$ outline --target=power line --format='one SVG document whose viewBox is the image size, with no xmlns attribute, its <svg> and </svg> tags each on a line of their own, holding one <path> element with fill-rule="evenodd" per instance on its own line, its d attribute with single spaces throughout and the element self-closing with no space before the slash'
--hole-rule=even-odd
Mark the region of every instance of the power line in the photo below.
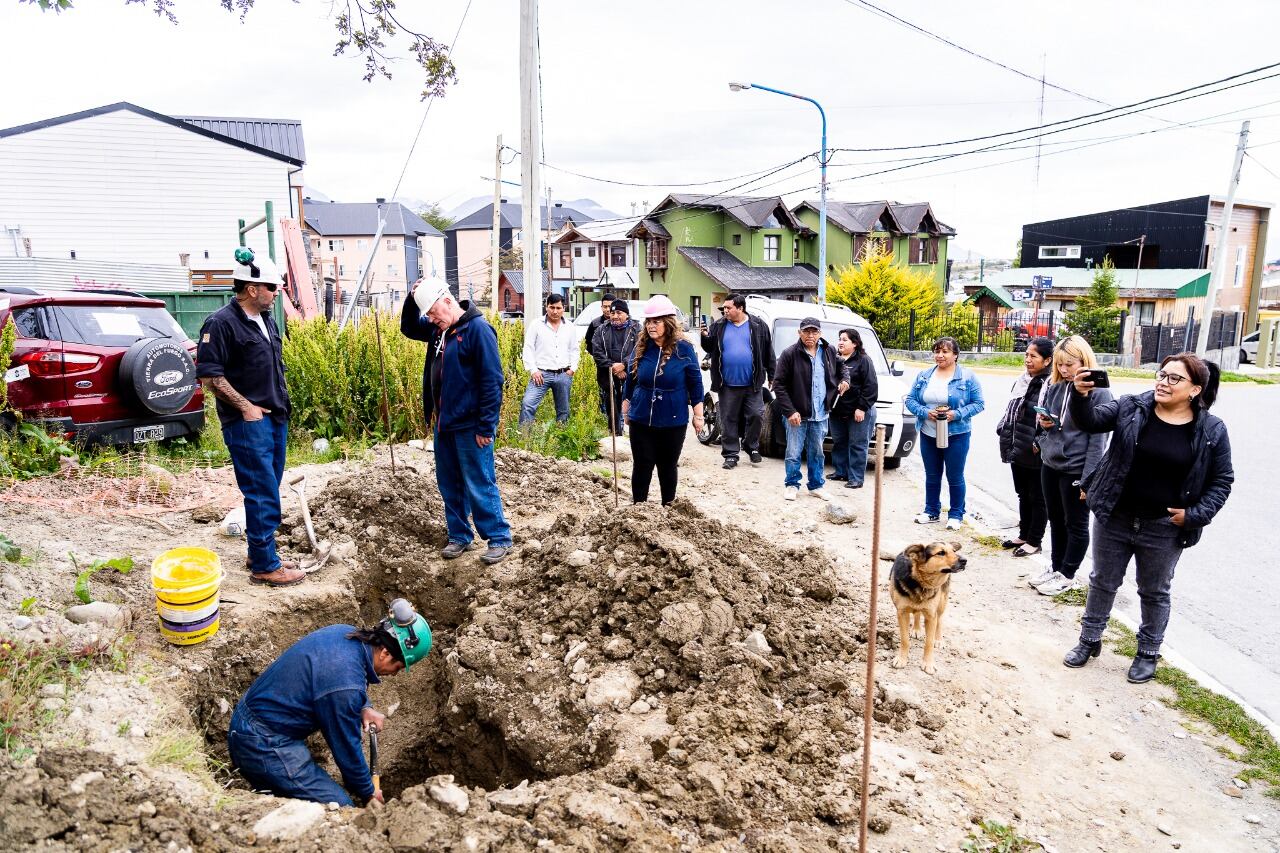
<svg viewBox="0 0 1280 853">
<path fill-rule="evenodd" d="M 587 180 L 607 184 L 623 186 L 646 188 L 679 188 L 698 187 L 744 179 L 777 169 L 776 165 L 742 174 L 728 177 L 688 183 L 668 182 L 631 182 L 589 175 L 543 162 L 545 168 Z M 517 149 L 504 145 L 504 149 L 511 151 L 516 156 L 520 156 L 521 152 Z M 789 165 L 799 161 L 792 161 Z"/>
<path fill-rule="evenodd" d="M 1280 175 L 1273 171 L 1260 161 L 1250 152 L 1247 149 L 1244 155 L 1250 158 L 1254 163 L 1274 178 L 1280 181 Z"/>
<path fill-rule="evenodd" d="M 1279 62 L 1255 68 L 1215 80 L 1112 108 L 1043 124 L 992 134 L 948 141 L 904 146 L 861 148 L 841 148 L 831 149 L 832 153 L 842 152 L 855 153 L 872 153 L 929 149 L 983 141 L 1042 130 L 1089 119 L 1171 98 L 1201 89 L 1233 81 L 1246 76 L 1280 67 Z M 1181 102 L 1175 100 L 1167 104 L 1159 104 L 1149 108 L 1153 109 Z M 1256 82 L 1271 78 L 1267 77 L 1247 82 Z"/>
<path fill-rule="evenodd" d="M 431 109 L 436 100 L 434 91 L 429 96 L 423 116 L 408 152 L 406 156 L 405 161 L 390 198 L 394 200 L 398 195 L 400 187 L 423 130 Z M 463 26 L 466 20 L 473 0 L 469 0 L 460 20 L 453 39 L 446 53 L 446 58 L 450 56 L 455 48 Z"/>
</svg>

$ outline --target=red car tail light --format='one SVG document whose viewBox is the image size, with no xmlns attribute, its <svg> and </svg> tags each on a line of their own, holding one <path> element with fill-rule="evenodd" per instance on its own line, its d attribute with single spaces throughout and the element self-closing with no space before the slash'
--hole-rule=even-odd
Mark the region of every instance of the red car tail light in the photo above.
<svg viewBox="0 0 1280 853">
<path fill-rule="evenodd" d="M 95 355 L 76 353 L 65 354 L 58 352 L 45 351 L 25 354 L 18 358 L 18 362 L 28 366 L 31 375 L 45 378 L 88 372 L 97 368 L 101 362 L 101 358 Z"/>
</svg>

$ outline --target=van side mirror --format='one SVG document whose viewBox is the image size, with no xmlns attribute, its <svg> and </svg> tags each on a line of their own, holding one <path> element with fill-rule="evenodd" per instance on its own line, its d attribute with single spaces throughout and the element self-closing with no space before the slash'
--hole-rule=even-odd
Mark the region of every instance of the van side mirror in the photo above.
<svg viewBox="0 0 1280 853">
<path fill-rule="evenodd" d="M 905 372 L 897 360 L 895 360 L 890 362 L 889 367 L 889 373 L 893 376 L 902 376 Z"/>
</svg>

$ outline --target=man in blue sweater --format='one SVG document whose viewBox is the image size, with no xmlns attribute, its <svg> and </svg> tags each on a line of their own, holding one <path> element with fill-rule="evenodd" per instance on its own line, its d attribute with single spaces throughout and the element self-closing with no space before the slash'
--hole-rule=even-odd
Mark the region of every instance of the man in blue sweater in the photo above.
<svg viewBox="0 0 1280 853">
<path fill-rule="evenodd" d="M 385 718 L 368 704 L 367 685 L 379 683 L 381 677 L 399 673 L 427 655 L 432 644 L 429 624 L 402 598 L 392 602 L 388 617 L 369 630 L 360 630 L 348 625 L 335 625 L 317 630 L 295 643 L 256 679 L 234 710 L 228 733 L 228 750 L 232 763 L 252 787 L 282 797 L 352 806 L 353 796 L 363 802 L 383 797 L 375 787 L 362 749 L 362 733 L 367 727 L 381 732 Z M 314 762 L 305 740 L 317 731 L 323 734 L 342 776 L 345 790 Z"/>
<path fill-rule="evenodd" d="M 440 552 L 443 559 L 454 559 L 473 548 L 476 534 L 488 542 L 488 549 L 481 559 L 490 565 L 501 561 L 510 552 L 513 542 L 497 485 L 493 443 L 496 436 L 502 400 L 504 377 L 494 329 L 474 306 L 456 301 L 443 278 L 421 280 L 403 307 L 401 327 L 405 336 L 428 343 L 423 382 L 424 415 L 429 428 L 435 418 L 434 447 L 437 482 L 445 507 L 448 542 Z"/>
</svg>

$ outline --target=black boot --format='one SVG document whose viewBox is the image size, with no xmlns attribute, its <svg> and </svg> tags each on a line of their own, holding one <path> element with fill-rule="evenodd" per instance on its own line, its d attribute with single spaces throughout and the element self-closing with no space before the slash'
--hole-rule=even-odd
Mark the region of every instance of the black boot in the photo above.
<svg viewBox="0 0 1280 853">
<path fill-rule="evenodd" d="M 1101 647 L 1101 641 L 1091 642 L 1082 640 L 1066 654 L 1063 660 L 1064 665 L 1071 668 L 1080 668 L 1085 666 L 1090 658 L 1095 658 L 1100 655 Z"/>
<path fill-rule="evenodd" d="M 1155 652 L 1138 652 L 1133 660 L 1128 672 L 1128 682 L 1135 684 L 1141 684 L 1152 680 L 1155 674 L 1159 654 Z"/>
</svg>

